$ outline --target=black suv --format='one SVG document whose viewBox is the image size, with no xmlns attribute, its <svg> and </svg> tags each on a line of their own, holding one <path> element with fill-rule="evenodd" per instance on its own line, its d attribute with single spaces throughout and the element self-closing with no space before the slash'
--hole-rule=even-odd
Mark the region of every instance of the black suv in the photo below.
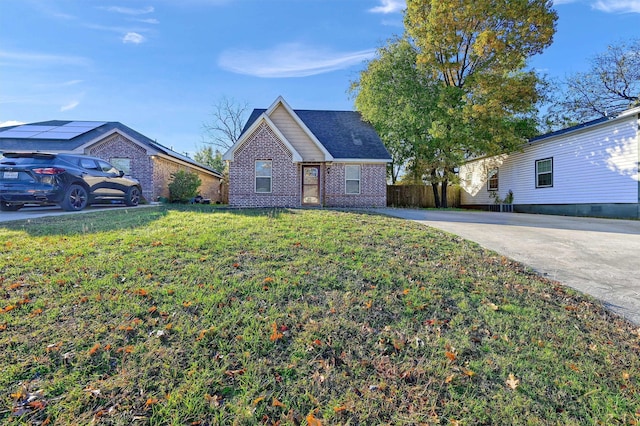
<svg viewBox="0 0 640 426">
<path fill-rule="evenodd" d="M 68 211 L 78 211 L 94 203 L 124 203 L 129 206 L 136 206 L 141 201 L 141 187 L 139 181 L 128 176 L 102 159 L 81 155 L 62 154 L 35 152 L 5 152 L 0 159 L 0 211 L 17 211 L 25 205 L 49 205 L 56 204 Z"/>
</svg>

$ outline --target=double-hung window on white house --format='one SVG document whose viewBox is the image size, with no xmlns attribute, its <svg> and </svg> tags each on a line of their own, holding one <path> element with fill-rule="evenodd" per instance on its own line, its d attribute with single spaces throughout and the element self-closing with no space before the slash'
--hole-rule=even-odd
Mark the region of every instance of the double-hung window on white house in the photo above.
<svg viewBox="0 0 640 426">
<path fill-rule="evenodd" d="M 359 165 L 345 165 L 345 194 L 360 194 L 361 169 Z"/>
<path fill-rule="evenodd" d="M 553 158 L 548 158 L 546 159 L 536 160 L 535 164 L 536 178 L 536 188 L 553 187 Z"/>
<path fill-rule="evenodd" d="M 255 193 L 272 193 L 272 160 L 257 160 L 255 163 Z"/>
<path fill-rule="evenodd" d="M 497 168 L 489 170 L 488 174 L 487 187 L 488 191 L 497 191 L 499 188 L 499 172 Z"/>
</svg>

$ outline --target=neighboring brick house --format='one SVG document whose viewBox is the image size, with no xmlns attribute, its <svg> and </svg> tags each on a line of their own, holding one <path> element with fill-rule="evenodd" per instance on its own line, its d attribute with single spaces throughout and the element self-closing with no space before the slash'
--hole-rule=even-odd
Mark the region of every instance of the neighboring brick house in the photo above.
<svg viewBox="0 0 640 426">
<path fill-rule="evenodd" d="M 144 197 L 149 201 L 154 201 L 161 197 L 169 197 L 168 184 L 171 178 L 171 174 L 179 170 L 186 170 L 198 174 L 202 182 L 199 191 L 202 196 L 214 202 L 221 202 L 221 173 L 173 151 L 159 144 L 145 136 L 118 122 L 58 121 L 49 121 L 0 128 L 0 152 L 19 151 L 36 151 L 84 154 L 99 157 L 111 163 L 116 167 L 140 181 Z"/>
<path fill-rule="evenodd" d="M 239 139 L 222 157 L 229 162 L 229 205 L 240 207 L 291 207 L 314 206 L 341 207 L 386 207 L 386 166 L 392 159 L 372 126 L 362 120 L 359 113 L 351 111 L 292 110 L 281 96 L 268 109 L 255 109 L 248 120 Z"/>
</svg>

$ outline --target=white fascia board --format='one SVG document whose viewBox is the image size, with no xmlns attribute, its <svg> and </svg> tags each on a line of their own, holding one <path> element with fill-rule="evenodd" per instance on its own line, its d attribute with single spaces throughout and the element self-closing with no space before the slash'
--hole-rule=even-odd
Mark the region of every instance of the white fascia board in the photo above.
<svg viewBox="0 0 640 426">
<path fill-rule="evenodd" d="M 223 160 L 228 161 L 234 161 L 234 155 L 236 150 L 244 144 L 263 122 L 269 127 L 292 154 L 293 162 L 303 162 L 302 157 L 272 121 L 265 112 L 259 116 L 243 135 L 223 156 Z"/>
<path fill-rule="evenodd" d="M 293 118 L 296 123 L 302 128 L 305 133 L 325 156 L 325 161 L 332 161 L 335 159 L 333 157 L 324 146 L 310 130 L 288 104 L 281 95 L 279 96 L 270 107 L 266 110 L 265 114 L 270 116 L 273 112 L 278 106 L 278 105 L 282 105 L 285 109 Z"/>
<path fill-rule="evenodd" d="M 119 129 L 115 128 L 110 131 L 95 138 L 75 149 L 77 150 L 81 150 L 81 152 L 97 143 L 101 142 L 116 133 L 122 136 L 131 141 L 142 148 L 146 151 L 147 155 L 156 155 L 160 152 L 153 148 L 148 145 L 141 142 Z"/>
</svg>

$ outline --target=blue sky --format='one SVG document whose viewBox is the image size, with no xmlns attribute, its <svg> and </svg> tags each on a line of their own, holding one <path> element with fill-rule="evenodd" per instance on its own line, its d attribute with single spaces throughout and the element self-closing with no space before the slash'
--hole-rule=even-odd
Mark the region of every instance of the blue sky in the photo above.
<svg viewBox="0 0 640 426">
<path fill-rule="evenodd" d="M 56 119 L 67 120 L 118 121 L 181 153 L 192 153 L 203 145 L 202 124 L 209 120 L 214 105 L 224 96 L 254 108 L 266 108 L 281 94 L 294 109 L 353 110 L 353 101 L 347 93 L 350 82 L 356 79 L 377 48 L 393 36 L 402 34 L 403 0 L 0 0 L 0 124 L 26 123 Z M 561 0 L 554 5 L 559 14 L 557 32 L 552 46 L 531 61 L 531 66 L 551 76 L 562 77 L 588 68 L 588 58 L 605 50 L 607 45 L 626 39 L 640 37 L 640 0 Z"/>
</svg>

